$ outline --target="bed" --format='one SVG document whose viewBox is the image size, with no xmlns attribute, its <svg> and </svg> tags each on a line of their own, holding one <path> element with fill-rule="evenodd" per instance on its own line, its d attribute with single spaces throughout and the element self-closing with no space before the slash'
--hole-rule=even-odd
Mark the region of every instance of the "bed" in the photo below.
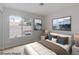
<svg viewBox="0 0 79 59">
<path fill-rule="evenodd" d="M 37 42 L 31 43 L 24 46 L 24 54 L 27 55 L 69 55 L 69 53 L 71 45 L 69 44 L 67 44 L 63 45 L 55 42 L 53 37 L 52 40 L 47 39 L 45 40 L 41 40 Z"/>
</svg>

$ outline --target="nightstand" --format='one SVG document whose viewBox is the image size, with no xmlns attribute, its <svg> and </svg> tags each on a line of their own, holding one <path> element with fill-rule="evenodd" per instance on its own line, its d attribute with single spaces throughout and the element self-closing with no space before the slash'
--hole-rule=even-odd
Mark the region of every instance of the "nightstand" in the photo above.
<svg viewBox="0 0 79 59">
<path fill-rule="evenodd" d="M 41 40 L 45 40 L 45 36 L 41 36 Z"/>
<path fill-rule="evenodd" d="M 79 47 L 78 47 L 74 45 L 72 47 L 72 55 L 79 55 Z"/>
</svg>

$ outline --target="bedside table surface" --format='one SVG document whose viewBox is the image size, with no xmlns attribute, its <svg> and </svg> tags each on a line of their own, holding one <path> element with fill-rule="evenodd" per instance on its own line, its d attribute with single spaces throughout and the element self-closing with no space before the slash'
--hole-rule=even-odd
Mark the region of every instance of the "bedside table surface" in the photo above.
<svg viewBox="0 0 79 59">
<path fill-rule="evenodd" d="M 72 48 L 74 48 L 79 49 L 79 47 L 78 47 L 74 45 Z"/>
</svg>

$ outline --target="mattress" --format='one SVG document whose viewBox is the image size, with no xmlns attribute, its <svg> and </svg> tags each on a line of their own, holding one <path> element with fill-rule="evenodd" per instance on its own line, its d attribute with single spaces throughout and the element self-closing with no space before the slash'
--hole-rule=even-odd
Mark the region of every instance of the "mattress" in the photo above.
<svg viewBox="0 0 79 59">
<path fill-rule="evenodd" d="M 52 51 L 41 44 L 37 42 L 33 42 L 35 43 L 31 43 L 24 46 L 24 54 L 29 55 L 55 55 L 57 54 L 53 51 Z M 70 45 L 63 45 L 53 42 L 49 40 L 46 41 L 49 41 L 57 45 L 62 47 L 63 48 L 67 51 L 69 51 L 69 49 Z"/>
</svg>

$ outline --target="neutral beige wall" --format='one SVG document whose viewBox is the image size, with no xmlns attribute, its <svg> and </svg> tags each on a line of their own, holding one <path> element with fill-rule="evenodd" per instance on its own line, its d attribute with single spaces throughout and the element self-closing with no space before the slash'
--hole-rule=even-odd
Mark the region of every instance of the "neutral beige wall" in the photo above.
<svg viewBox="0 0 79 59">
<path fill-rule="evenodd" d="M 73 6 L 71 7 L 69 9 L 69 7 L 59 10 L 55 12 L 50 15 L 47 16 L 43 22 L 44 23 L 43 27 L 44 26 L 43 28 L 46 28 L 47 27 L 49 31 L 54 32 L 60 33 L 71 34 L 79 32 L 79 7 L 77 6 Z M 72 31 L 56 31 L 52 29 L 52 22 L 53 18 L 55 18 L 64 17 L 65 16 L 71 16 L 72 17 L 71 22 Z"/>
</svg>

